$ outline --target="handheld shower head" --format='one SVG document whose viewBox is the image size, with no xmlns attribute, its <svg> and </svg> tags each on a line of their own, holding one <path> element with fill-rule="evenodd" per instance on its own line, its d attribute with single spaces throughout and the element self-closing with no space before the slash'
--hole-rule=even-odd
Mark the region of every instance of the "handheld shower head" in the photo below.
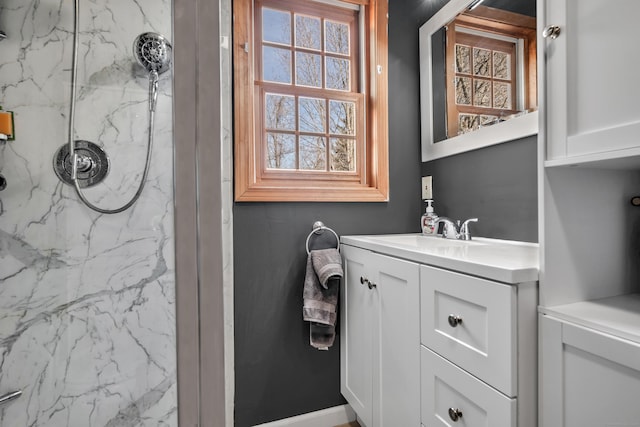
<svg viewBox="0 0 640 427">
<path fill-rule="evenodd" d="M 146 69 L 149 75 L 149 107 L 151 112 L 155 111 L 158 93 L 158 76 L 169 69 L 171 65 L 171 60 L 172 46 L 166 38 L 159 34 L 151 32 L 141 33 L 135 40 L 133 47 L 134 55 L 139 64 Z"/>
<path fill-rule="evenodd" d="M 148 73 L 156 72 L 157 74 L 161 74 L 166 71 L 171 67 L 171 60 L 172 46 L 166 38 L 159 34 L 151 32 L 146 32 L 141 34 L 135 39 L 133 47 L 134 56 L 140 65 L 147 70 Z"/>
</svg>

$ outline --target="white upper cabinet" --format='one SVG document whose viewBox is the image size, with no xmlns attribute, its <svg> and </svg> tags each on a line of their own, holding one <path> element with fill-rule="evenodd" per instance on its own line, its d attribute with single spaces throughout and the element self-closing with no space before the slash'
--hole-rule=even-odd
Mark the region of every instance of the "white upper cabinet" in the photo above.
<svg viewBox="0 0 640 427">
<path fill-rule="evenodd" d="M 544 38 L 542 44 L 545 50 L 546 108 L 546 166 L 553 166 L 597 162 L 615 167 L 640 164 L 640 78 L 638 72 L 640 68 L 640 50 L 637 43 L 637 18 L 640 14 L 640 0 L 554 0 L 545 2 L 544 21 L 545 30 L 552 26 L 558 27 L 559 33 L 555 38 L 551 35 Z"/>
</svg>

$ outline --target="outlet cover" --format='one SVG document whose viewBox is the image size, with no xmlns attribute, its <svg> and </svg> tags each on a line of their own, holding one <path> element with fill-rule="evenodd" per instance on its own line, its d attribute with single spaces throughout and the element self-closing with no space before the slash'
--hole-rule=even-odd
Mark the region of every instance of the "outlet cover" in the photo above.
<svg viewBox="0 0 640 427">
<path fill-rule="evenodd" d="M 432 176 L 426 176 L 422 177 L 422 199 L 425 200 L 429 199 L 433 199 L 432 186 Z"/>
</svg>

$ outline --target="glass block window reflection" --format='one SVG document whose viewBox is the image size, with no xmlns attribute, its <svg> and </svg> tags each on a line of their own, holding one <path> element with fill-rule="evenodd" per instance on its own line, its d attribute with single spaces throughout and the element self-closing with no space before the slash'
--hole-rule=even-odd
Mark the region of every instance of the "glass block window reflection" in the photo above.
<svg viewBox="0 0 640 427">
<path fill-rule="evenodd" d="M 473 48 L 473 75 L 481 77 L 489 77 L 491 68 L 491 51 L 487 49 L 477 48 Z"/>
<path fill-rule="evenodd" d="M 290 10 L 280 10 L 275 6 L 262 6 L 256 16 L 260 17 L 262 31 L 259 50 L 256 60 L 261 78 L 262 135 L 265 142 L 263 150 L 267 169 L 313 172 L 357 172 L 356 155 L 364 135 L 359 135 L 357 131 L 358 116 L 361 122 L 364 112 L 359 110 L 358 84 L 354 80 L 358 74 L 358 57 L 359 53 L 357 27 L 353 11 L 346 11 L 344 22 L 335 12 L 330 19 L 313 14 L 313 8 L 297 8 L 293 2 Z"/>
<path fill-rule="evenodd" d="M 464 45 L 456 44 L 456 72 L 464 74 L 470 74 L 471 66 L 470 57 L 471 47 Z"/>
<path fill-rule="evenodd" d="M 458 117 L 459 118 L 458 123 L 459 134 L 463 134 L 475 130 L 479 128 L 479 115 L 461 113 Z"/>
<path fill-rule="evenodd" d="M 477 114 L 467 114 L 461 113 L 458 117 L 459 134 L 461 134 L 476 130 L 483 126 L 487 126 L 500 122 L 500 117 L 493 115 Z"/>
<path fill-rule="evenodd" d="M 456 38 L 453 44 L 453 66 L 449 70 L 453 85 L 447 90 L 452 90 L 453 94 L 448 94 L 448 101 L 455 105 L 449 109 L 449 120 L 448 131 L 449 135 L 458 135 L 473 131 L 485 126 L 489 126 L 503 120 L 502 116 L 507 116 L 516 112 L 516 83 L 514 70 L 515 66 L 516 46 L 515 42 L 492 38 L 488 36 L 473 34 L 456 29 Z"/>
<path fill-rule="evenodd" d="M 459 105 L 472 105 L 472 79 L 469 77 L 456 77 L 456 103 Z"/>
<path fill-rule="evenodd" d="M 510 110 L 514 108 L 512 72 L 512 60 L 513 53 L 492 49 L 474 47 L 460 44 L 455 45 L 455 68 L 456 72 L 455 83 L 455 99 L 457 105 L 470 105 L 478 107 Z"/>
</svg>

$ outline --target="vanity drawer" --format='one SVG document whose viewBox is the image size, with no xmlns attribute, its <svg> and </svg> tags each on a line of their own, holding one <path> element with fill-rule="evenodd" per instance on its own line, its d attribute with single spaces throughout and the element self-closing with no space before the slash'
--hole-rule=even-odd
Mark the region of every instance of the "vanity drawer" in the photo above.
<svg viewBox="0 0 640 427">
<path fill-rule="evenodd" d="M 421 407 L 422 425 L 427 426 L 450 426 L 461 425 L 468 427 L 511 427 L 517 425 L 517 399 L 509 398 L 423 346 L 421 350 L 421 390 L 422 398 Z"/>
<path fill-rule="evenodd" d="M 421 266 L 420 278 L 421 282 L 421 338 L 422 344 L 510 397 L 515 397 L 517 393 L 516 333 L 517 329 L 516 298 L 516 287 L 428 266 Z"/>
</svg>

